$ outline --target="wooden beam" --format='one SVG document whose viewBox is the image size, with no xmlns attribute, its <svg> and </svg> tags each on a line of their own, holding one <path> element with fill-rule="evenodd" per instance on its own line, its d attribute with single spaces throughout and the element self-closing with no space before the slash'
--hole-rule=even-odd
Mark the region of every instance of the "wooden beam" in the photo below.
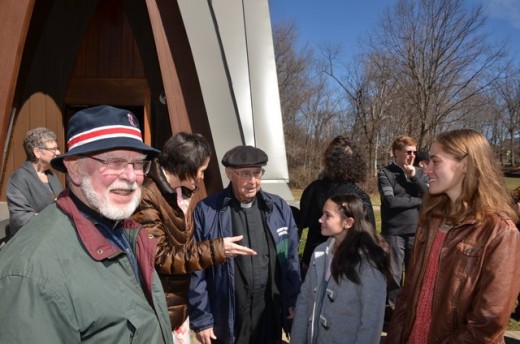
<svg viewBox="0 0 520 344">
<path fill-rule="evenodd" d="M 145 94 L 144 108 L 143 115 L 143 130 L 144 143 L 148 144 L 148 145 L 152 146 L 151 120 L 151 102 L 149 89 Z"/>
<path fill-rule="evenodd" d="M 148 88 L 147 79 L 141 79 L 97 78 L 71 78 L 65 99 L 65 103 L 73 105 L 82 104 L 108 104 L 134 106 L 143 106 Z"/>
<path fill-rule="evenodd" d="M 0 148 L 3 157 L 6 149 L 6 142 L 9 129 L 10 116 L 19 70 L 32 13 L 34 6 L 34 0 L 2 0 L 0 3 L 0 41 L 2 45 L 0 52 L 0 83 Z M 1 172 L 5 171 L 2 158 Z M 4 179 L 0 175 L 0 180 Z"/>
<path fill-rule="evenodd" d="M 161 72 L 172 131 L 174 133 L 181 131 L 192 132 L 183 92 L 170 46 L 167 34 L 164 28 L 157 0 L 146 0 L 147 7 L 157 51 L 158 58 Z M 168 6 L 176 5 L 174 1 L 168 1 Z"/>
</svg>

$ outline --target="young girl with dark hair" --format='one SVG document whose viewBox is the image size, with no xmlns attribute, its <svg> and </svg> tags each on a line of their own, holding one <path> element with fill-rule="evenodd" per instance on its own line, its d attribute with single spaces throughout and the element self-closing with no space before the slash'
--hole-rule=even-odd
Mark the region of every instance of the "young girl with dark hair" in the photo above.
<svg viewBox="0 0 520 344">
<path fill-rule="evenodd" d="M 386 294 L 386 278 L 389 272 L 389 257 L 384 244 L 368 220 L 366 204 L 355 194 L 342 194 L 329 197 L 323 207 L 323 214 L 320 218 L 321 234 L 330 237 L 327 241 L 319 245 L 312 255 L 310 265 L 296 305 L 296 311 L 291 334 L 291 344 L 314 343 L 379 343 L 383 324 Z"/>
</svg>

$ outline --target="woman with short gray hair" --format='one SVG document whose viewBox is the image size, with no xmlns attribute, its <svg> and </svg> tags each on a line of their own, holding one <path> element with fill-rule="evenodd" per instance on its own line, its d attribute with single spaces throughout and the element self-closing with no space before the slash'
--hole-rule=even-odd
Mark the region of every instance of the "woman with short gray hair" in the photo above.
<svg viewBox="0 0 520 344">
<path fill-rule="evenodd" d="M 9 234 L 11 236 L 15 234 L 18 230 L 48 205 L 53 202 L 62 190 L 62 185 L 50 168 L 50 162 L 54 157 L 60 153 L 57 143 L 57 138 L 55 132 L 43 127 L 38 127 L 28 131 L 23 141 L 23 144 L 27 159 L 20 168 L 11 175 L 7 188 L 6 194 L 10 217 Z"/>
</svg>

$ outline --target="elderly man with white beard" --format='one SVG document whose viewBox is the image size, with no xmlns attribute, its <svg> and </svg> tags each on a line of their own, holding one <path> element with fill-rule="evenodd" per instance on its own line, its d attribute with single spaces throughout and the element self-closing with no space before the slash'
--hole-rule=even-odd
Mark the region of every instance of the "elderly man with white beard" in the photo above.
<svg viewBox="0 0 520 344">
<path fill-rule="evenodd" d="M 61 193 L 56 202 L 41 212 L 38 218 L 24 226 L 0 253 L 0 303 L 1 343 L 172 343 L 171 329 L 162 287 L 154 266 L 156 239 L 142 230 L 138 224 L 129 219 L 140 201 L 143 179 L 150 166 L 150 159 L 160 152 L 143 143 L 137 119 L 129 111 L 108 106 L 99 106 L 79 111 L 69 119 L 67 138 L 67 152 L 54 158 L 51 163 L 54 169 L 67 173 L 68 188 Z"/>
</svg>

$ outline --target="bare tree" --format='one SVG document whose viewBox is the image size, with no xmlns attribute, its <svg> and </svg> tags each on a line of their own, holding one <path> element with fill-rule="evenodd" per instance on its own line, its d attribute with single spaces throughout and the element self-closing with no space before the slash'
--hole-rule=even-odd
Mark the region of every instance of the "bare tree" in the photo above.
<svg viewBox="0 0 520 344">
<path fill-rule="evenodd" d="M 350 113 L 353 117 L 352 136 L 354 140 L 360 142 L 367 147 L 368 161 L 368 176 L 376 176 L 378 167 L 378 159 L 382 128 L 387 119 L 396 98 L 393 93 L 395 89 L 388 66 L 382 63 L 373 63 L 377 57 L 365 58 L 357 68 L 347 68 L 347 75 L 343 77 L 336 74 L 335 67 L 340 52 L 339 48 L 328 48 L 324 50 L 325 62 L 322 66 L 323 73 L 331 77 L 344 93 L 350 106 Z"/>
<path fill-rule="evenodd" d="M 516 145 L 516 137 L 519 133 L 520 125 L 520 70 L 518 69 L 508 68 L 501 78 L 494 81 L 492 93 L 493 104 L 495 112 L 501 119 L 501 121 L 508 133 L 509 149 L 508 156 L 510 160 L 506 162 L 512 166 L 516 165 L 515 157 L 517 152 Z"/>
<path fill-rule="evenodd" d="M 295 49 L 298 36 L 294 22 L 282 22 L 274 24 L 273 37 L 283 120 L 287 154 L 290 175 L 291 185 L 298 187 L 304 187 L 319 174 L 321 157 L 325 143 L 338 131 L 338 118 L 342 116 L 341 103 L 335 95 L 321 73 L 316 70 L 316 61 L 311 50 L 305 47 L 300 50 Z"/>
<path fill-rule="evenodd" d="M 312 91 L 308 88 L 309 78 L 308 71 L 311 65 L 312 57 L 312 52 L 305 48 L 300 51 L 296 50 L 296 45 L 298 37 L 297 31 L 294 22 L 281 22 L 273 24 L 273 39 L 280 97 L 286 148 L 290 177 L 290 181 L 299 180 L 298 171 L 302 156 L 306 155 L 304 146 L 300 143 L 307 141 L 306 129 L 301 127 L 299 119 L 303 105 L 306 101 L 312 95 Z"/>
<path fill-rule="evenodd" d="M 504 73 L 505 44 L 491 45 L 484 27 L 486 18 L 480 5 L 469 9 L 462 0 L 399 0 L 382 16 L 378 26 L 365 42 L 364 50 L 357 60 L 348 67 L 341 63 L 341 47 L 321 47 L 319 59 L 307 46 L 296 50 L 298 35 L 294 22 L 282 22 L 274 25 L 273 33 L 291 186 L 304 187 L 319 173 L 321 156 L 326 143 L 338 133 L 350 134 L 355 141 L 366 147 L 369 175 L 375 175 L 378 168 L 391 160 L 390 144 L 397 135 L 406 134 L 418 139 L 418 149 L 428 149 L 434 138 L 443 131 L 460 127 L 472 127 L 485 133 L 503 157 L 508 155 L 501 148 L 505 137 L 509 137 L 509 147 L 514 161 L 516 144 L 514 139 L 520 132 L 520 91 L 519 74 Z"/>
<path fill-rule="evenodd" d="M 293 129 L 297 128 L 297 115 L 303 104 L 310 95 L 307 85 L 309 77 L 308 73 L 313 57 L 311 51 L 305 48 L 300 51 L 295 50 L 298 35 L 294 22 L 279 22 L 274 25 L 273 30 L 273 38 L 279 88 L 284 127 L 286 131 L 286 135 L 293 136 Z"/>
<path fill-rule="evenodd" d="M 418 138 L 420 148 L 424 141 L 429 142 L 440 127 L 455 123 L 475 109 L 471 100 L 489 87 L 494 78 L 485 73 L 499 62 L 504 52 L 503 47 L 496 48 L 490 47 L 483 29 L 485 18 L 481 5 L 469 10 L 464 5 L 463 0 L 399 0 L 394 8 L 386 12 L 381 21 L 378 34 L 371 42 L 372 55 L 385 58 L 383 62 L 390 70 L 401 95 L 401 103 L 403 112 L 398 115 L 406 117 L 407 123 L 406 133 Z"/>
</svg>

